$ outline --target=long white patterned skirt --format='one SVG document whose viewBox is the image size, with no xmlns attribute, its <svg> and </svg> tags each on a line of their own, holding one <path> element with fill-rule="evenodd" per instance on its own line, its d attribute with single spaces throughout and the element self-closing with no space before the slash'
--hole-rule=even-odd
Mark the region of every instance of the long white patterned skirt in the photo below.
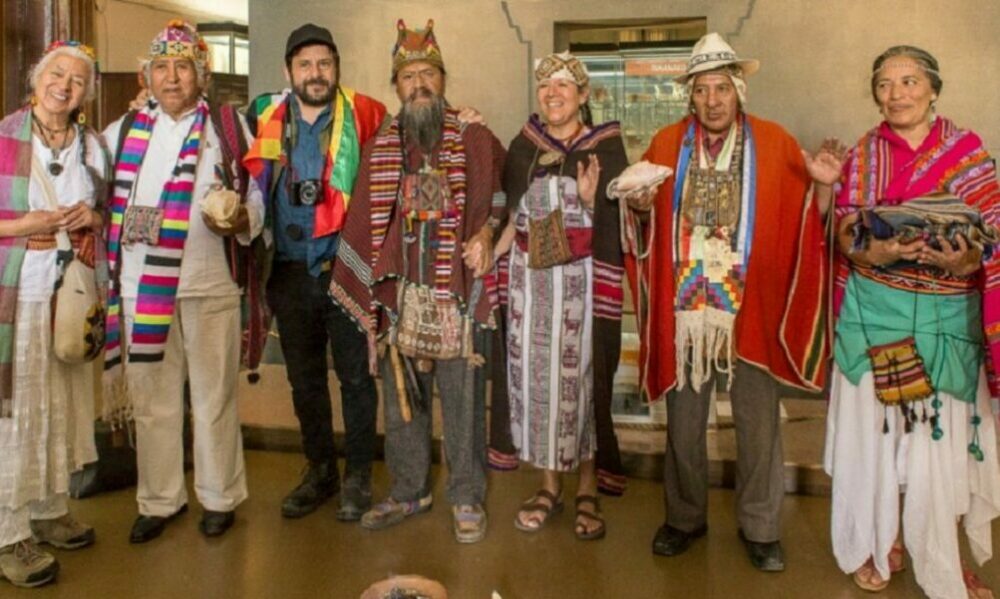
<svg viewBox="0 0 1000 599">
<path fill-rule="evenodd" d="M 65 494 L 68 490 L 69 472 L 97 459 L 93 430 L 94 395 L 93 364 L 68 365 L 56 359 L 52 351 L 50 306 L 48 302 L 19 302 L 16 307 L 13 418 L 0 419 L 0 510 L 15 510 L 35 501 L 44 501 L 56 494 Z"/>
<path fill-rule="evenodd" d="M 985 458 L 981 463 L 967 452 L 973 437 L 973 406 L 941 393 L 940 426 L 945 435 L 938 441 L 932 440 L 930 423 L 917 422 L 910 433 L 904 433 L 899 409 L 885 410 L 876 397 L 871 373 L 866 373 L 856 387 L 834 367 L 828 417 L 824 467 L 833 479 L 831 530 L 834 553 L 841 570 L 851 574 L 872 557 L 882 579 L 889 580 L 888 554 L 900 528 L 900 494 L 904 492 L 902 504 L 903 541 L 912 561 L 917 582 L 929 597 L 966 598 L 959 552 L 958 526 L 959 520 L 967 534 L 973 558 L 981 564 L 992 556 L 991 521 L 1000 514 L 1000 471 L 997 454 L 996 427 L 984 374 L 980 378 L 976 407 L 981 418 L 978 441 Z M 883 421 L 888 423 L 889 433 L 883 433 Z"/>
<path fill-rule="evenodd" d="M 519 458 L 540 468 L 568 472 L 577 468 L 580 461 L 592 460 L 597 442 L 594 417 L 592 360 L 593 270 L 592 258 L 588 257 L 566 264 L 543 269 L 527 268 L 527 255 L 515 244 L 511 251 L 509 278 L 508 317 L 508 384 L 513 444 L 519 449 Z M 529 192 L 524 196 L 516 223 L 520 230 L 526 231 L 528 209 L 534 217 L 546 214 L 555 206 L 558 189 L 555 177 L 535 180 Z M 575 180 L 564 178 L 563 210 L 568 226 L 591 223 L 576 196 Z"/>
</svg>

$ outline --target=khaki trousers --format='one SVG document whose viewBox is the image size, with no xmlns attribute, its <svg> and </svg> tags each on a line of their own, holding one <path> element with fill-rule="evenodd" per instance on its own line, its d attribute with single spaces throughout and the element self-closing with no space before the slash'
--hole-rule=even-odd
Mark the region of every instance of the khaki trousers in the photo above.
<svg viewBox="0 0 1000 599">
<path fill-rule="evenodd" d="M 240 351 L 240 297 L 178 298 L 162 361 L 151 363 L 130 363 L 126 369 L 134 407 L 138 469 L 137 497 L 140 515 L 165 517 L 174 513 L 187 503 L 183 463 L 184 385 L 189 380 L 193 426 L 194 482 L 196 495 L 203 508 L 214 511 L 232 511 L 247 497 L 247 490 L 237 398 Z M 135 301 L 124 300 L 126 331 L 130 336 L 135 312 Z"/>
</svg>

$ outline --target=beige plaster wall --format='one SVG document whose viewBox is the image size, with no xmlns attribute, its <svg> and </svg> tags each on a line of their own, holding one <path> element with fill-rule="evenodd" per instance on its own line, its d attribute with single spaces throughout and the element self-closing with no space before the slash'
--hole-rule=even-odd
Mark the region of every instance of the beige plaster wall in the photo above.
<svg viewBox="0 0 1000 599">
<path fill-rule="evenodd" d="M 394 111 L 398 104 L 388 81 L 396 19 L 403 17 L 410 26 L 421 26 L 432 17 L 448 70 L 448 96 L 452 103 L 479 107 L 501 140 L 510 140 L 532 110 L 529 60 L 552 51 L 553 21 L 656 17 L 707 17 L 709 29 L 725 34 L 741 56 L 760 58 L 763 69 L 750 80 L 750 111 L 780 122 L 809 148 L 829 134 L 853 141 L 880 118 L 867 92 L 872 59 L 889 45 L 907 43 L 924 47 L 938 57 L 946 84 L 938 106 L 939 112 L 980 133 L 995 156 L 1000 152 L 1000 4 L 994 0 L 622 0 L 424 0 L 249 0 L 251 39 L 251 94 L 283 88 L 283 47 L 289 31 L 310 19 L 331 29 L 342 54 L 342 82 L 384 101 Z"/>
<path fill-rule="evenodd" d="M 124 72 L 137 70 L 138 58 L 146 54 L 151 40 L 172 19 L 183 19 L 195 24 L 201 22 L 224 21 L 225 17 L 213 13 L 188 10 L 176 4 L 168 4 L 163 7 L 142 5 L 116 0 L 103 0 L 97 4 L 97 9 L 95 26 L 101 67 L 104 72 Z M 207 8 L 211 8 L 211 3 L 205 3 Z"/>
</svg>

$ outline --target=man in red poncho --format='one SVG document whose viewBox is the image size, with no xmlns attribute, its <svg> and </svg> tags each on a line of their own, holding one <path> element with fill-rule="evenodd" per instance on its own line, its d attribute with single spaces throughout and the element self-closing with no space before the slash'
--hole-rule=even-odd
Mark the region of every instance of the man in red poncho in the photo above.
<svg viewBox="0 0 1000 599">
<path fill-rule="evenodd" d="M 781 500 L 784 492 L 779 413 L 779 384 L 814 390 L 822 388 L 827 348 L 823 303 L 825 255 L 821 216 L 809 192 L 810 175 L 797 142 L 778 125 L 746 114 L 746 77 L 759 69 L 757 60 L 740 60 L 719 34 L 711 33 L 696 44 L 685 75 L 678 80 L 688 86 L 692 115 L 658 132 L 643 158 L 675 170 L 654 195 L 629 198 L 633 226 L 641 229 L 637 266 L 643 390 L 652 401 L 666 394 L 668 418 L 665 470 L 666 521 L 653 540 L 653 552 L 667 557 L 685 552 L 693 541 L 706 533 L 708 470 L 706 432 L 711 390 L 720 374 L 730 387 L 738 449 L 736 486 L 739 534 L 755 567 L 766 572 L 784 570 L 784 559 L 779 541 Z"/>
</svg>

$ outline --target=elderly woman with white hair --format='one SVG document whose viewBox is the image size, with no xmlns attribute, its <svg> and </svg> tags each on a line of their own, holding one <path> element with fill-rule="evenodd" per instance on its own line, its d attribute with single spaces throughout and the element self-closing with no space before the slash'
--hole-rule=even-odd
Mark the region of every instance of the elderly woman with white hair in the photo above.
<svg viewBox="0 0 1000 599">
<path fill-rule="evenodd" d="M 0 288 L 0 576 L 19 586 L 38 586 L 54 579 L 60 566 L 54 557 L 38 548 L 38 541 L 63 549 L 76 549 L 94 543 L 94 529 L 76 521 L 69 513 L 67 501 L 69 472 L 97 459 L 93 436 L 93 366 L 87 363 L 69 364 L 58 359 L 53 350 L 51 302 L 63 261 L 57 261 L 56 232 L 68 232 L 79 260 L 91 265 L 101 244 L 97 239 L 104 222 L 97 207 L 103 195 L 107 159 L 97 136 L 84 124 L 83 103 L 93 97 L 97 70 L 93 50 L 77 42 L 54 42 L 30 72 L 31 103 L 0 121 L 0 267 L 3 273 Z"/>
</svg>

